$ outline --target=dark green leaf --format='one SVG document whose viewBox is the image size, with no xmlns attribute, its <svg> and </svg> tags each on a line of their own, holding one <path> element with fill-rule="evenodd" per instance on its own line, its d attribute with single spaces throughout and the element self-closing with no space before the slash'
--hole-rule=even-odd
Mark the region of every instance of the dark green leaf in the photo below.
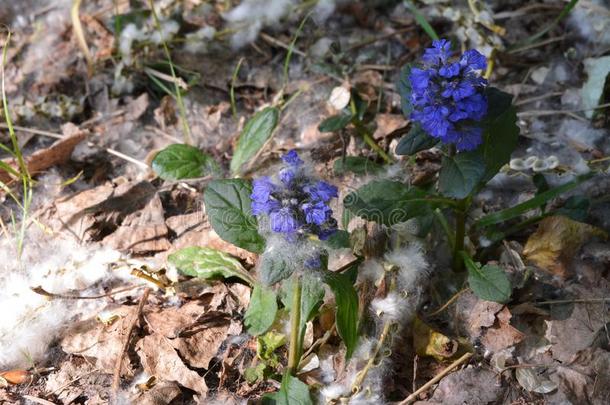
<svg viewBox="0 0 610 405">
<path fill-rule="evenodd" d="M 308 386 L 297 378 L 290 375 L 287 372 L 283 377 L 280 389 L 274 396 L 275 402 L 276 405 L 314 405 L 310 395 Z"/>
<path fill-rule="evenodd" d="M 358 338 L 358 296 L 349 278 L 345 275 L 341 273 L 331 272 L 324 272 L 324 282 L 329 285 L 334 294 L 336 303 L 336 326 L 338 332 L 346 346 L 346 358 L 350 358 L 356 346 Z"/>
<path fill-rule="evenodd" d="M 271 326 L 275 320 L 276 315 L 278 308 L 276 295 L 274 291 L 259 284 L 255 284 L 251 297 L 249 306 L 244 317 L 244 321 L 249 333 L 255 336 L 265 333 Z"/>
<path fill-rule="evenodd" d="M 280 258 L 265 254 L 261 256 L 258 269 L 261 282 L 265 285 L 269 286 L 287 278 L 294 272 L 294 266 Z"/>
<path fill-rule="evenodd" d="M 347 156 L 345 159 L 339 158 L 334 162 L 333 169 L 334 173 L 338 175 L 350 172 L 361 175 L 374 175 L 380 172 L 383 168 L 382 166 L 364 157 Z"/>
<path fill-rule="evenodd" d="M 258 231 L 256 218 L 251 214 L 251 184 L 243 179 L 224 179 L 211 181 L 204 193 L 204 202 L 209 220 L 216 233 L 224 240 L 249 251 L 259 253 L 263 251 L 265 246 L 265 241 Z"/>
<path fill-rule="evenodd" d="M 152 162 L 152 167 L 155 173 L 164 180 L 177 180 L 203 177 L 207 175 L 216 175 L 220 173 L 220 167 L 211 157 L 200 150 L 192 146 L 183 144 L 173 144 L 160 151 L 154 158 Z"/>
<path fill-rule="evenodd" d="M 402 111 L 405 117 L 409 118 L 411 113 L 413 109 L 411 102 L 411 98 L 412 88 L 409 78 L 412 66 L 410 64 L 406 64 L 401 70 L 397 84 L 397 89 L 401 99 L 401 105 Z"/>
<path fill-rule="evenodd" d="M 496 265 L 486 265 L 481 267 L 476 263 L 466 254 L 462 252 L 463 257 L 468 271 L 468 283 L 474 294 L 478 297 L 484 300 L 505 303 L 509 300 L 512 292 L 512 286 L 504 270 L 500 267 Z"/>
<path fill-rule="evenodd" d="M 485 164 L 480 153 L 475 152 L 470 152 L 460 153 L 452 157 L 447 156 L 443 157 L 442 166 L 440 171 L 438 184 L 440 193 L 448 197 L 462 199 L 470 195 L 484 175 L 485 169 Z"/>
<path fill-rule="evenodd" d="M 180 273 L 204 279 L 213 279 L 235 277 L 239 278 L 252 286 L 254 283 L 254 279 L 243 267 L 240 262 L 228 254 L 211 248 L 193 246 L 185 248 L 179 250 L 169 256 L 168 261 L 176 267 Z"/>
<path fill-rule="evenodd" d="M 340 113 L 336 115 L 330 117 L 326 119 L 319 124 L 318 129 L 321 132 L 335 132 L 344 128 L 352 121 L 353 115 L 347 110 L 345 110 Z"/>
<path fill-rule="evenodd" d="M 509 162 L 512 153 L 517 145 L 519 133 L 519 129 L 516 123 L 517 117 L 515 108 L 512 104 L 512 96 L 497 89 L 489 87 L 486 91 L 489 106 L 487 115 L 483 122 L 483 145 L 478 151 L 483 153 L 486 167 L 485 174 L 483 180 L 487 181 L 494 177 L 498 172 L 500 168 Z"/>
<path fill-rule="evenodd" d="M 359 216 L 368 220 L 389 226 L 405 221 L 411 218 L 426 214 L 436 204 L 428 198 L 428 192 L 415 187 L 410 187 L 400 182 L 388 180 L 377 180 L 369 183 L 346 196 L 343 203 L 346 209 Z"/>
<path fill-rule="evenodd" d="M 254 115 L 246 124 L 240 136 L 230 164 L 230 169 L 233 174 L 240 174 L 243 166 L 259 153 L 265 144 L 270 140 L 277 125 L 279 116 L 279 109 L 274 107 L 267 107 Z"/>
<path fill-rule="evenodd" d="M 570 182 L 537 195 L 531 199 L 512 207 L 493 213 L 487 215 L 479 219 L 475 224 L 478 228 L 494 225 L 517 217 L 544 204 L 550 200 L 576 187 L 583 182 L 591 178 L 593 174 L 587 174 L 582 176 L 581 176 Z"/>
<path fill-rule="evenodd" d="M 434 146 L 438 143 L 438 140 L 428 135 L 421 127 L 418 123 L 413 123 L 410 130 L 399 142 L 395 149 L 395 153 L 398 155 L 413 155 L 420 151 L 428 149 Z"/>
<path fill-rule="evenodd" d="M 352 88 L 351 94 L 351 98 L 354 102 L 355 107 L 356 111 L 356 118 L 358 121 L 362 121 L 366 112 L 368 108 L 368 102 L 363 99 L 355 88 Z"/>
<path fill-rule="evenodd" d="M 326 244 L 332 249 L 351 248 L 350 241 L 350 235 L 348 231 L 342 230 L 338 230 L 326 240 Z"/>
</svg>

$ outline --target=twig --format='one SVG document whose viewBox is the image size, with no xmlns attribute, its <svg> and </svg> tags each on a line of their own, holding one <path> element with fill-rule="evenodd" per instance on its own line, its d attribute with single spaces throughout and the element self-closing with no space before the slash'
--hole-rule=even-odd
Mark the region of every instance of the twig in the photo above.
<svg viewBox="0 0 610 405">
<path fill-rule="evenodd" d="M 82 26 L 80 19 L 80 10 L 81 0 L 73 0 L 71 11 L 71 18 L 73 26 L 73 30 L 76 37 L 78 45 L 83 53 L 87 63 L 89 77 L 91 77 L 93 73 L 93 68 L 94 62 L 88 47 L 84 34 Z"/>
<path fill-rule="evenodd" d="M 433 312 L 427 315 L 428 316 L 430 317 L 435 316 L 442 312 L 454 302 L 458 299 L 460 295 L 469 290 L 469 288 L 464 288 L 455 294 L 444 304 L 439 308 Z"/>
<path fill-rule="evenodd" d="M 147 287 L 144 291 L 142 296 L 130 322 L 123 345 L 116 362 L 113 377 L 112 388 L 112 392 L 115 397 L 118 392 L 120 384 L 120 374 L 123 362 L 123 358 L 125 355 L 129 347 L 129 343 L 133 332 L 142 312 L 144 305 L 148 299 L 148 297 L 151 291 L 151 288 Z"/>
<path fill-rule="evenodd" d="M 53 299 L 68 299 L 77 300 L 84 299 L 82 300 L 93 299 L 97 299 L 106 298 L 119 293 L 129 291 L 143 286 L 141 285 L 136 285 L 111 291 L 105 294 L 98 295 L 92 296 L 88 296 L 66 295 L 53 293 L 46 290 L 40 286 L 36 287 L 31 287 L 31 290 L 36 293 Z"/>
<path fill-rule="evenodd" d="M 291 46 L 267 34 L 263 32 L 259 34 L 262 39 L 272 45 L 274 45 L 282 48 L 286 50 L 290 50 Z M 298 49 L 294 48 L 293 47 L 292 52 L 302 57 L 306 57 L 306 54 Z"/>
<path fill-rule="evenodd" d="M 433 385 L 438 382 L 447 375 L 454 369 L 465 362 L 472 357 L 473 353 L 466 353 L 457 360 L 450 365 L 440 373 L 430 380 L 404 400 L 398 403 L 398 405 L 405 405 L 410 403 L 416 400 L 417 396 L 426 391 Z"/>
<path fill-rule="evenodd" d="M 55 403 L 41 398 L 29 395 L 22 395 L 22 398 L 32 402 L 37 403 L 43 405 L 55 405 Z"/>
<path fill-rule="evenodd" d="M 601 298 L 579 299 L 573 299 L 557 300 L 553 300 L 538 302 L 534 302 L 535 305 L 549 305 L 558 304 L 581 303 L 585 303 L 610 302 L 610 297 L 606 298 Z"/>
</svg>

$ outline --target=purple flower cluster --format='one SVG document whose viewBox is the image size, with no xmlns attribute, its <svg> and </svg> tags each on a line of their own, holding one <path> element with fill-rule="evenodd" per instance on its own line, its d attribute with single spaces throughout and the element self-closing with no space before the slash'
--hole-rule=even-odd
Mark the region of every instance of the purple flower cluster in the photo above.
<svg viewBox="0 0 610 405">
<path fill-rule="evenodd" d="M 291 151 L 282 157 L 285 166 L 280 170 L 276 180 L 266 176 L 253 180 L 253 191 L 251 195 L 251 204 L 252 212 L 255 216 L 264 215 L 268 216 L 271 230 L 277 233 L 284 234 L 288 240 L 295 240 L 298 235 L 309 235 L 314 234 L 324 241 L 337 230 L 337 222 L 332 216 L 332 211 L 328 204 L 331 199 L 338 196 L 338 191 L 336 187 L 323 181 L 311 179 L 305 175 L 302 169 L 303 162 L 295 151 Z"/>
<path fill-rule="evenodd" d="M 448 144 L 455 144 L 458 151 L 467 151 L 476 149 L 482 142 L 482 130 L 478 123 L 487 113 L 487 100 L 483 91 L 488 82 L 480 75 L 486 68 L 486 58 L 476 50 L 467 50 L 457 59 L 451 58 L 451 44 L 447 39 L 434 40 L 431 48 L 427 48 L 422 58 L 423 64 L 422 68 L 412 67 L 409 78 L 412 87 L 411 102 L 413 108 L 411 119 L 419 123 L 428 134 Z"/>
</svg>

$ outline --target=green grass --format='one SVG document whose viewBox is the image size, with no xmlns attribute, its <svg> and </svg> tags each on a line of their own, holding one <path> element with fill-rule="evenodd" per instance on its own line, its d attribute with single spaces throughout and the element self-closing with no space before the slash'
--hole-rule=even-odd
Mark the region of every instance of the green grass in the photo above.
<svg viewBox="0 0 610 405">
<path fill-rule="evenodd" d="M 14 177 L 19 179 L 22 186 L 22 194 L 20 199 L 18 195 L 8 184 L 0 181 L 0 188 L 9 196 L 13 199 L 21 211 L 21 221 L 19 225 L 13 212 L 11 212 L 11 220 L 13 229 L 17 235 L 17 252 L 19 259 L 23 252 L 24 243 L 28 220 L 29 212 L 33 196 L 33 182 L 13 128 L 8 102 L 5 89 L 5 68 L 7 57 L 7 50 L 10 42 L 11 34 L 10 31 L 3 48 L 2 57 L 2 61 L 0 65 L 3 113 L 9 133 L 12 148 L 0 144 L 0 148 L 16 160 L 18 164 L 18 170 L 1 161 L 0 167 Z"/>
</svg>

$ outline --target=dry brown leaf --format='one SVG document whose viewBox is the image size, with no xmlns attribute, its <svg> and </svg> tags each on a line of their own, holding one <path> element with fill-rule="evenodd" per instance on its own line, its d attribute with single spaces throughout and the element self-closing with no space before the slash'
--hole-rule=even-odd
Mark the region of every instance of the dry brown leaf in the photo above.
<svg viewBox="0 0 610 405">
<path fill-rule="evenodd" d="M 201 394 L 207 394 L 208 388 L 203 377 L 186 366 L 168 339 L 158 333 L 144 337 L 137 343 L 136 349 L 144 369 L 148 374 L 156 376 L 159 380 L 174 381 L 183 386 Z"/>
<path fill-rule="evenodd" d="M 228 336 L 240 334 L 242 328 L 240 323 L 231 321 L 230 317 L 225 314 L 220 313 L 216 313 L 214 317 L 206 316 L 205 322 L 199 323 L 183 331 L 180 337 L 172 340 L 171 343 L 174 348 L 179 351 L 182 358 L 193 368 L 203 368 L 207 369 L 211 360 L 217 355 L 220 348 Z"/>
<path fill-rule="evenodd" d="M 86 133 L 78 128 L 73 123 L 67 123 L 62 128 L 64 138 L 60 139 L 47 148 L 34 152 L 31 156 L 25 157 L 26 165 L 30 174 L 35 175 L 53 166 L 65 163 L 70 157 L 75 147 L 86 137 Z M 11 181 L 11 175 L 0 168 L 0 181 L 7 183 Z M 18 171 L 19 167 L 16 159 L 8 159 L 3 161 Z"/>
<path fill-rule="evenodd" d="M 61 345 L 63 351 L 67 353 L 96 359 L 95 363 L 97 368 L 111 374 L 113 373 L 117 357 L 121 354 L 126 332 L 131 322 L 131 318 L 135 306 L 126 306 L 110 307 L 105 310 L 121 318 L 110 325 L 106 325 L 94 319 L 78 322 L 70 327 L 62 340 Z M 123 360 L 123 366 L 121 371 L 121 375 L 129 377 L 133 377 L 134 373 L 132 365 L 128 355 Z"/>
<path fill-rule="evenodd" d="M 169 231 L 165 223 L 164 214 L 164 210 L 158 194 L 155 194 L 148 202 L 146 206 L 141 210 L 127 215 L 119 228 L 113 233 L 102 240 L 102 244 L 110 246 L 118 250 L 127 251 L 134 255 L 141 255 L 166 251 L 172 247 L 168 239 Z"/>
<path fill-rule="evenodd" d="M 524 248 L 523 254 L 527 259 L 535 264 L 539 267 L 551 273 L 565 278 L 567 275 L 566 270 L 566 266 L 571 260 L 573 255 L 579 250 L 583 243 L 592 237 L 597 236 L 606 238 L 607 234 L 602 230 L 593 226 L 575 221 L 563 216 L 553 216 L 545 218 L 541 221 L 536 232 L 530 236 Z"/>
<path fill-rule="evenodd" d="M 497 320 L 491 328 L 487 329 L 482 339 L 482 342 L 488 350 L 496 352 L 514 345 L 520 342 L 525 338 L 525 334 L 510 325 L 511 314 L 507 307 L 504 307 L 496 316 Z"/>
<path fill-rule="evenodd" d="M 170 381 L 161 381 L 153 386 L 150 390 L 137 394 L 130 398 L 130 403 L 141 405 L 166 405 L 172 403 L 182 392 L 178 384 Z"/>
<path fill-rule="evenodd" d="M 383 138 L 390 134 L 396 130 L 404 127 L 407 125 L 407 121 L 402 114 L 394 114 L 380 113 L 375 116 L 375 120 L 377 127 L 373 135 L 375 139 Z"/>
</svg>

